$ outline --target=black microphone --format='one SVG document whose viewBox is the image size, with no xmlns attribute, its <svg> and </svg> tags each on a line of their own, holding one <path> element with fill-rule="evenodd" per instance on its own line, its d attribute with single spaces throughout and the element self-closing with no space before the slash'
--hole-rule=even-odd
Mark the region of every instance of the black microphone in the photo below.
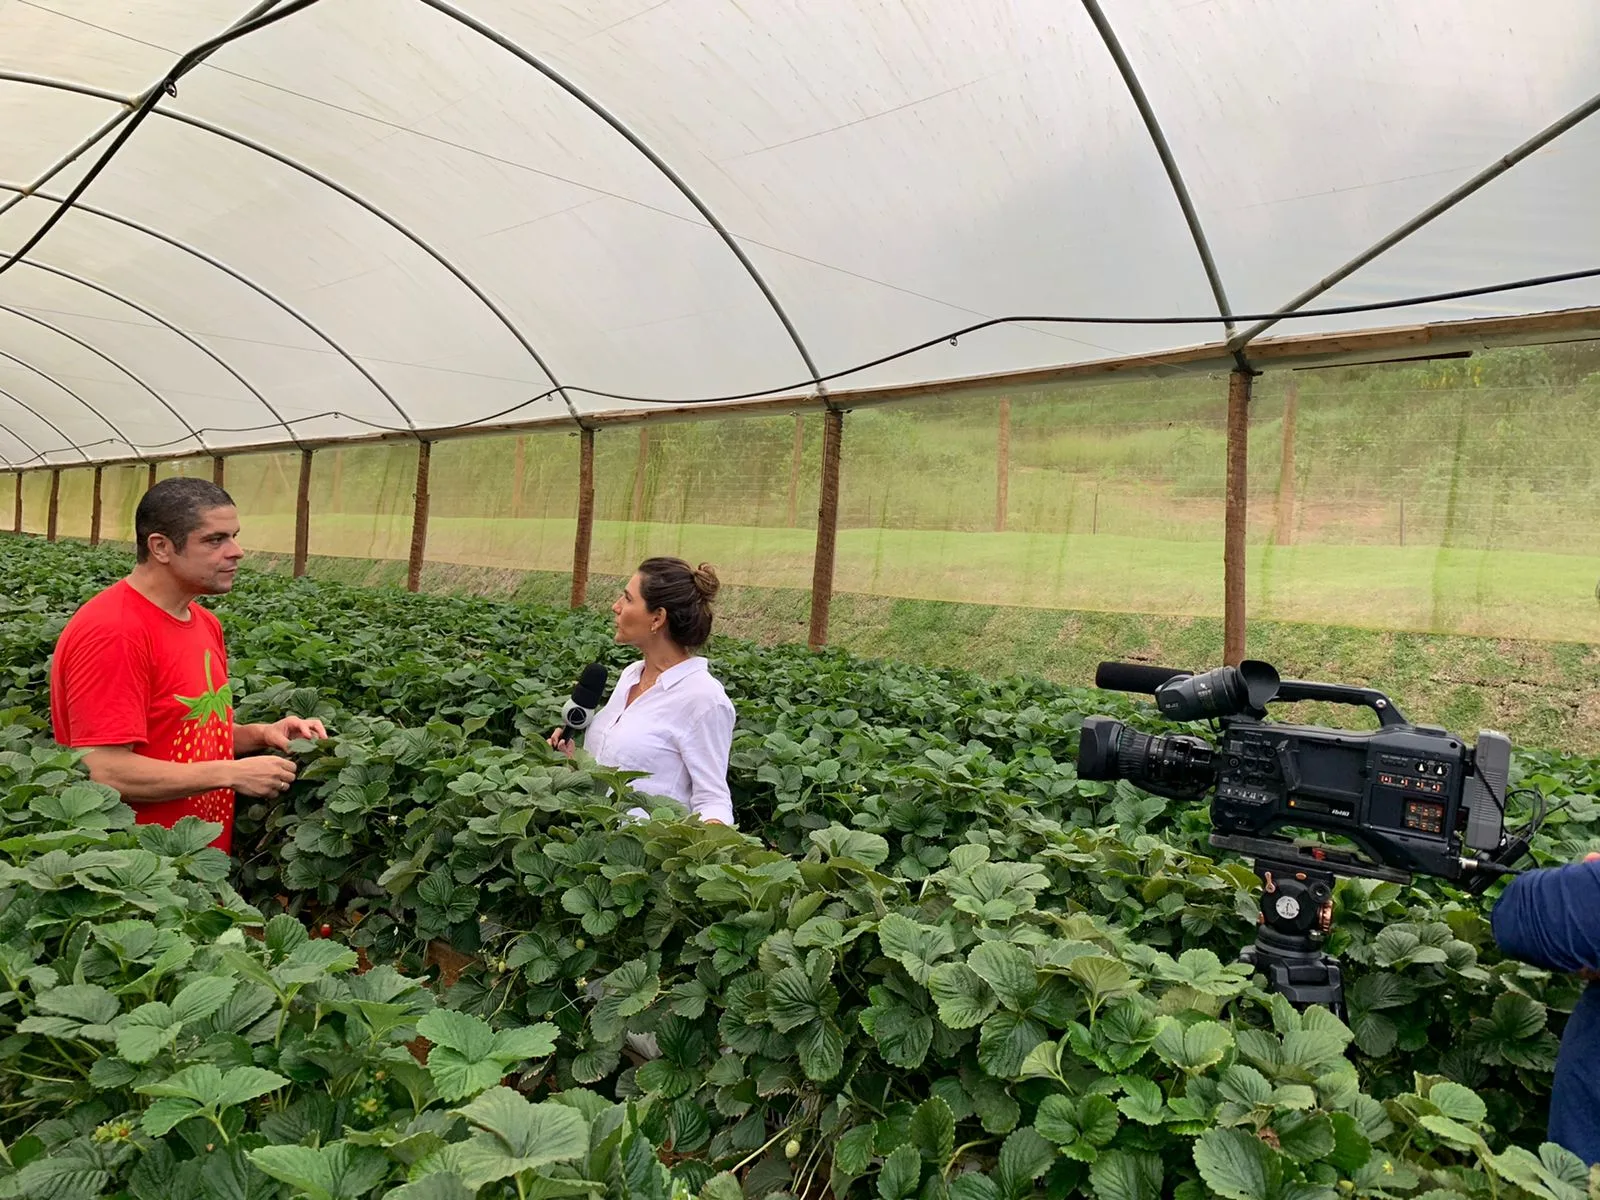
<svg viewBox="0 0 1600 1200">
<path fill-rule="evenodd" d="M 608 680 L 608 670 L 602 663 L 591 663 L 583 669 L 563 713 L 560 740 L 565 741 L 588 726 L 601 703 Z"/>
<path fill-rule="evenodd" d="M 1095 677 L 1095 686 L 1102 689 L 1153 695 L 1159 687 L 1172 679 L 1192 675 L 1191 671 L 1183 669 L 1121 662 L 1102 662 L 1098 665 Z"/>
</svg>

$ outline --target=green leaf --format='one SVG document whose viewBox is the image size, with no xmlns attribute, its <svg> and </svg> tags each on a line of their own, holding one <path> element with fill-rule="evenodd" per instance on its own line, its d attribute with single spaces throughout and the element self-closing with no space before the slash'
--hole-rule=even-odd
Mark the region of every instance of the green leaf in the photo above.
<svg viewBox="0 0 1600 1200">
<path fill-rule="evenodd" d="M 83 1024 L 108 1025 L 121 1013 L 121 1004 L 117 997 L 105 988 L 97 985 L 80 984 L 51 988 L 38 995 L 37 1006 L 40 1011 L 70 1017 Z"/>
<path fill-rule="evenodd" d="M 1487 1108 L 1483 1100 L 1472 1090 L 1457 1083 L 1445 1081 L 1434 1084 L 1426 1097 L 1439 1111 L 1442 1116 L 1470 1125 L 1479 1125 L 1487 1119 Z"/>
<path fill-rule="evenodd" d="M 900 963 L 915 982 L 926 985 L 930 974 L 940 958 L 955 953 L 955 943 L 949 930 L 942 926 L 925 926 L 897 914 L 888 914 L 878 924 L 879 945 L 884 955 Z"/>
<path fill-rule="evenodd" d="M 797 1037 L 797 1050 L 800 1063 L 808 1078 L 818 1083 L 833 1079 L 843 1067 L 845 1043 L 844 1035 L 832 1018 L 816 1022 Z"/>
<path fill-rule="evenodd" d="M 1119 960 L 1099 955 L 1086 955 L 1072 959 L 1067 968 L 1069 974 L 1079 981 L 1096 999 L 1097 1003 L 1103 1000 L 1130 994 L 1138 988 L 1127 966 Z"/>
<path fill-rule="evenodd" d="M 868 868 L 877 868 L 889 857 L 889 843 L 881 836 L 854 830 L 835 824 L 826 829 L 813 831 L 810 835 L 810 840 L 831 859 L 838 858 L 853 860 Z"/>
<path fill-rule="evenodd" d="M 1334 1151 L 1336 1144 L 1335 1130 L 1329 1117 L 1321 1114 L 1303 1118 L 1299 1113 L 1291 1116 L 1280 1120 L 1276 1127 L 1282 1152 L 1302 1162 L 1314 1162 L 1324 1158 Z"/>
<path fill-rule="evenodd" d="M 921 1104 L 913 1114 L 910 1126 L 910 1139 L 925 1159 L 941 1167 L 949 1160 L 954 1151 L 955 1119 L 949 1106 L 942 1098 L 932 1097 Z"/>
<path fill-rule="evenodd" d="M 532 1103 L 515 1091 L 504 1087 L 493 1087 L 468 1104 L 454 1110 L 474 1125 L 494 1135 L 520 1164 L 516 1170 L 528 1170 L 552 1163 L 580 1158 L 589 1151 L 589 1128 L 584 1116 L 572 1107 L 550 1102 Z"/>
<path fill-rule="evenodd" d="M 1032 956 L 1021 948 L 1008 942 L 990 941 L 977 946 L 968 957 L 968 964 L 974 973 L 988 984 L 1005 1007 L 1019 1013 L 1028 1010 L 1038 991 L 1037 972 Z"/>
<path fill-rule="evenodd" d="M 1487 1040 L 1514 1042 L 1535 1036 L 1546 1027 L 1546 1007 L 1522 993 L 1506 992 L 1496 998 L 1491 1010 Z"/>
<path fill-rule="evenodd" d="M 1470 1150 L 1482 1147 L 1487 1149 L 1482 1137 L 1474 1130 L 1450 1118 L 1434 1114 L 1425 1114 L 1419 1118 L 1419 1124 L 1448 1144 L 1457 1148 Z"/>
<path fill-rule="evenodd" d="M 922 1167 L 922 1158 L 915 1146 L 907 1144 L 898 1147 L 886 1159 L 880 1171 L 877 1182 L 877 1190 L 880 1200 L 905 1200 L 915 1192 L 920 1182 Z"/>
<path fill-rule="evenodd" d="M 238 983 L 236 979 L 220 976 L 209 975 L 198 977 L 183 988 L 171 1002 L 171 1010 L 175 1020 L 184 1025 L 207 1018 L 219 1010 L 231 995 Z"/>
<path fill-rule="evenodd" d="M 1273 1089 L 1271 1083 L 1255 1068 L 1241 1064 L 1235 1064 L 1227 1069 L 1220 1080 L 1219 1093 L 1223 1099 L 1251 1108 L 1271 1104 Z"/>
<path fill-rule="evenodd" d="M 1097 1200 L 1160 1200 L 1164 1175 L 1161 1160 L 1156 1154 L 1150 1153 L 1113 1150 L 1099 1156 L 1090 1168 L 1090 1180 Z"/>
<path fill-rule="evenodd" d="M 389 1174 L 390 1162 L 382 1151 L 340 1141 L 317 1148 L 302 1146 L 268 1146 L 249 1152 L 250 1161 L 263 1173 L 305 1192 L 314 1200 L 361 1200 Z"/>
<path fill-rule="evenodd" d="M 1187 1027 L 1175 1020 L 1168 1022 L 1154 1040 L 1153 1047 L 1157 1055 L 1165 1061 L 1192 1074 L 1206 1069 L 1220 1062 L 1233 1043 L 1233 1037 L 1228 1028 L 1215 1021 L 1203 1020 Z"/>
<path fill-rule="evenodd" d="M 1211 1129 L 1195 1141 L 1193 1157 L 1202 1178 L 1211 1191 L 1230 1200 L 1274 1200 L 1281 1177 L 1281 1166 L 1272 1160 L 1272 1151 L 1257 1138 L 1240 1129 Z"/>
<path fill-rule="evenodd" d="M 201 1111 L 201 1105 L 192 1099 L 177 1097 L 169 1097 L 156 1100 L 145 1112 L 141 1120 L 141 1126 L 146 1133 L 155 1138 L 162 1138 L 181 1122 Z"/>
<path fill-rule="evenodd" d="M 628 1018 L 642 1012 L 654 1002 L 660 991 L 660 979 L 644 959 L 635 959 L 623 964 L 604 979 L 602 996 L 591 1013 L 591 1027 L 597 1039 L 604 1042 L 614 1041 L 625 1031 Z"/>
<path fill-rule="evenodd" d="M 1334 1150 L 1328 1156 L 1328 1161 L 1345 1176 L 1352 1175 L 1367 1163 L 1373 1152 L 1371 1142 L 1359 1122 L 1350 1114 L 1343 1111 L 1330 1114 L 1335 1140 Z"/>
<path fill-rule="evenodd" d="M 1011 1133 L 1002 1145 L 998 1160 L 997 1181 L 1004 1195 L 1014 1197 L 1026 1194 L 1032 1181 L 1047 1171 L 1057 1156 L 1056 1149 L 1031 1126 L 1024 1126 Z"/>
<path fill-rule="evenodd" d="M 436 1008 L 425 1014 L 417 1023 L 417 1032 L 438 1047 L 446 1047 L 471 1060 L 482 1059 L 489 1054 L 493 1046 L 494 1034 L 489 1025 L 478 1017 L 451 1009 Z"/>
<path fill-rule="evenodd" d="M 1117 1102 L 1117 1107 L 1124 1117 L 1145 1125 L 1158 1125 L 1165 1119 L 1166 1111 L 1164 1099 L 1160 1086 L 1152 1080 L 1137 1076 L 1118 1077 L 1127 1094 Z"/>
<path fill-rule="evenodd" d="M 938 1007 L 940 1019 L 951 1029 L 964 1029 L 980 1024 L 997 1008 L 997 1001 L 993 993 L 978 975 L 966 963 L 946 963 L 934 968 L 929 975 L 927 986 Z"/>
<path fill-rule="evenodd" d="M 873 1151 L 874 1127 L 871 1123 L 854 1127 L 838 1139 L 833 1152 L 833 1161 L 837 1169 L 846 1175 L 854 1177 L 863 1174 L 870 1163 Z"/>
<path fill-rule="evenodd" d="M 773 1027 L 783 1033 L 831 1015 L 838 1008 L 839 996 L 831 982 L 817 983 L 806 971 L 796 967 L 786 967 L 769 980 L 766 991 L 767 1016 Z"/>
<path fill-rule="evenodd" d="M 998 1079 L 1012 1079 L 1020 1074 L 1023 1064 L 1032 1050 L 1046 1039 L 1046 1029 L 1038 1022 L 1010 1011 L 1003 1011 L 993 1015 L 983 1023 L 978 1050 L 978 1060 L 985 1072 Z"/>
<path fill-rule="evenodd" d="M 182 1023 L 167 1004 L 160 1002 L 150 1002 L 140 1006 L 118 1021 L 116 1039 L 118 1053 L 130 1063 L 139 1064 L 150 1062 L 163 1050 L 175 1042 L 182 1029 Z"/>
</svg>

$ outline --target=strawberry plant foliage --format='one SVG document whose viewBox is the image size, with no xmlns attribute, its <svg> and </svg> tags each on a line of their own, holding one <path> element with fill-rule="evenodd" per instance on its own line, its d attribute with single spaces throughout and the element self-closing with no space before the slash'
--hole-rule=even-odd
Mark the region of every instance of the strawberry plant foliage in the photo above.
<svg viewBox="0 0 1600 1200">
<path fill-rule="evenodd" d="M 731 775 L 740 828 L 706 827 L 647 797 L 648 821 L 627 817 L 629 774 L 554 755 L 542 742 L 584 662 L 622 663 L 604 620 L 584 614 L 252 576 L 216 607 L 227 629 L 238 720 L 318 715 L 335 736 L 294 747 L 300 778 L 281 802 L 242 806 L 232 862 L 207 847 L 207 826 L 143 827 L 47 736 L 43 664 L 66 612 L 126 567 L 117 553 L 27 542 L 0 543 L 0 690 L 0 1195 L 527 1196 L 1004 1200 L 1089 1194 L 1104 1200 L 1288 1200 L 1561 1197 L 1585 1192 L 1583 1165 L 1541 1140 L 1554 1046 L 1576 984 L 1499 960 L 1486 928 L 1487 903 L 1438 884 L 1341 883 L 1333 948 L 1346 962 L 1350 1023 L 1267 996 L 1237 959 L 1255 920 L 1254 875 L 1208 850 L 1204 810 L 1074 778 L 1071 764 L 1083 713 L 1107 710 L 1154 729 L 1149 712 L 1099 693 L 719 641 L 711 656 L 739 711 Z M 1518 772 L 1569 801 L 1535 849 L 1546 860 L 1571 857 L 1594 840 L 1593 764 L 1524 754 Z"/>
</svg>

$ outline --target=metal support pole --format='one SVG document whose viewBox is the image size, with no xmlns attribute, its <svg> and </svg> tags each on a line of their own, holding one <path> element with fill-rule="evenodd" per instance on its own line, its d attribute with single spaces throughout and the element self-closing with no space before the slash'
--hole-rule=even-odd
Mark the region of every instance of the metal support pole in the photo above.
<svg viewBox="0 0 1600 1200">
<path fill-rule="evenodd" d="M 430 492 L 431 442 L 421 441 L 418 446 L 417 470 L 414 497 L 413 528 L 408 561 L 407 590 L 414 593 L 419 591 L 425 554 L 429 514 Z"/>
<path fill-rule="evenodd" d="M 574 609 L 582 608 L 586 600 L 593 527 L 594 503 L 594 429 L 586 427 L 580 431 L 580 473 L 578 503 L 579 507 L 574 549 L 574 559 L 570 607 Z"/>
<path fill-rule="evenodd" d="M 1226 496 L 1224 564 L 1225 578 L 1224 601 L 1224 661 L 1229 665 L 1237 665 L 1244 659 L 1246 635 L 1246 557 L 1248 434 L 1249 406 L 1252 394 L 1253 376 L 1237 369 L 1230 374 L 1228 396 Z"/>
<path fill-rule="evenodd" d="M 823 455 L 812 591 L 809 645 L 813 650 L 820 649 L 827 641 L 834 575 L 843 425 L 843 411 L 830 407 L 824 415 Z"/>
<path fill-rule="evenodd" d="M 293 574 L 297 578 L 306 574 L 309 540 L 309 524 L 310 508 L 309 497 L 313 456 L 313 450 L 302 450 L 297 492 L 295 527 L 295 540 Z"/>
</svg>

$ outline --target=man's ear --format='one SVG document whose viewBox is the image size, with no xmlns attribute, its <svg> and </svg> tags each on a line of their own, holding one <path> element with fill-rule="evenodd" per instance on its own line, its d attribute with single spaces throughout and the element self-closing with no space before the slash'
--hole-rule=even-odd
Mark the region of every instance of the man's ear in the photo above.
<svg viewBox="0 0 1600 1200">
<path fill-rule="evenodd" d="M 169 562 L 175 552 L 173 544 L 167 536 L 159 533 L 149 535 L 147 542 L 148 555 L 150 559 L 164 564 Z"/>
</svg>

